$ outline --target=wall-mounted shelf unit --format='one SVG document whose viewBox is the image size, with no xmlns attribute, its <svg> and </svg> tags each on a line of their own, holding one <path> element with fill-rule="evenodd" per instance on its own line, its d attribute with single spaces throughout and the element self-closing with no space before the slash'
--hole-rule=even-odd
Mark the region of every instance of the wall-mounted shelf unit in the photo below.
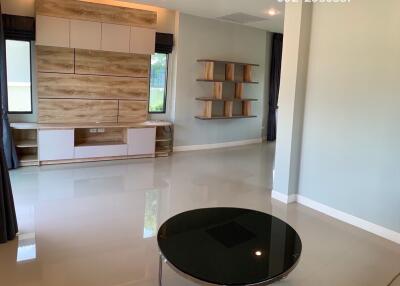
<svg viewBox="0 0 400 286">
<path fill-rule="evenodd" d="M 203 74 L 201 78 L 196 80 L 202 82 L 209 82 L 213 83 L 213 95 L 210 97 L 199 97 L 195 100 L 202 101 L 204 105 L 202 115 L 196 116 L 194 117 L 202 120 L 223 119 L 253 118 L 257 116 L 251 115 L 251 102 L 258 100 L 252 98 L 244 99 L 244 84 L 259 84 L 253 80 L 252 76 L 254 67 L 260 66 L 256 64 L 227 61 L 204 59 L 199 59 L 198 62 L 204 64 Z M 223 98 L 224 83 L 235 83 L 234 96 L 227 98 Z M 223 103 L 223 110 L 222 114 L 214 114 L 213 109 L 214 111 L 213 105 L 216 103 Z M 241 110 L 240 114 L 234 114 L 235 104 L 241 104 Z M 218 73 L 221 67 L 224 67 L 224 73 Z"/>
</svg>

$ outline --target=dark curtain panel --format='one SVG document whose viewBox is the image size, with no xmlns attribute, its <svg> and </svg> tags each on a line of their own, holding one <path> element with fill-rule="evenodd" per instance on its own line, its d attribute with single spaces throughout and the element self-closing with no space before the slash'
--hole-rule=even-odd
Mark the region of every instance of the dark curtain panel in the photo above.
<svg viewBox="0 0 400 286">
<path fill-rule="evenodd" d="M 155 52 L 157 53 L 161 53 L 168 54 L 172 52 L 174 43 L 173 34 L 163 33 L 158 33 L 157 31 L 156 36 L 156 43 Z"/>
<path fill-rule="evenodd" d="M 6 158 L 4 150 L 4 141 L 10 141 L 8 140 L 4 140 L 4 134 L 3 130 L 5 125 L 7 125 L 9 130 L 9 124 L 5 123 L 5 117 L 7 120 L 7 113 L 4 108 L 4 100 L 7 96 L 7 87 L 5 57 L 5 41 L 2 21 L 0 21 L 0 74 L 1 72 L 0 81 L 0 101 L 2 107 L 0 111 L 3 123 L 4 124 L 0 124 L 0 134 L 3 140 L 0 140 L 0 243 L 4 243 L 15 238 L 18 231 L 15 209 L 12 191 Z M 1 3 L 0 5 L 0 16 L 1 14 Z"/>
<path fill-rule="evenodd" d="M 276 113 L 279 95 L 280 84 L 281 70 L 282 53 L 283 39 L 283 34 L 274 34 L 272 42 L 272 54 L 271 63 L 270 78 L 269 101 L 268 123 L 267 132 L 267 141 L 276 141 Z"/>
<path fill-rule="evenodd" d="M 8 115 L 7 79 L 6 66 L 5 33 L 5 22 L 7 25 L 7 30 L 12 38 L 22 40 L 26 39 L 30 40 L 34 34 L 34 21 L 32 22 L 29 17 L 22 17 L 6 15 L 1 15 L 2 22 L 0 48 L 0 61 L 1 75 L 0 73 L 1 89 L 2 129 L 3 150 L 7 166 L 10 169 L 14 169 L 19 167 L 19 162 L 16 150 L 15 144 L 13 141 Z"/>
</svg>

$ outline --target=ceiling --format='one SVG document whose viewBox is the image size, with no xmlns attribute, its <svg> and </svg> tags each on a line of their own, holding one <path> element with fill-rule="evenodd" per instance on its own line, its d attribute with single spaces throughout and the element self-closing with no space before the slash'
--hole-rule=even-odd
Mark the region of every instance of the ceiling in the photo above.
<svg viewBox="0 0 400 286">
<path fill-rule="evenodd" d="M 122 0 L 125 2 L 129 2 L 152 5 L 179 11 L 185 13 L 198 16 L 215 19 L 221 17 L 232 14 L 243 13 L 253 16 L 265 19 L 260 21 L 249 23 L 245 25 L 275 32 L 283 33 L 284 17 L 284 4 L 277 1 L 279 0 Z M 268 15 L 269 9 L 274 9 L 280 13 L 273 16 Z"/>
<path fill-rule="evenodd" d="M 121 0 L 124 2 L 138 3 L 156 6 L 174 10 L 193 15 L 214 19 L 237 13 L 244 13 L 248 16 L 263 18 L 258 21 L 245 24 L 245 25 L 275 32 L 283 33 L 284 15 L 284 4 L 277 1 L 279 0 Z M 34 16 L 34 0 L 1 0 L 2 8 L 3 12 L 11 14 L 27 16 Z M 269 9 L 274 9 L 280 13 L 273 16 L 268 15 Z M 246 15 L 237 15 L 236 19 L 244 19 Z"/>
</svg>

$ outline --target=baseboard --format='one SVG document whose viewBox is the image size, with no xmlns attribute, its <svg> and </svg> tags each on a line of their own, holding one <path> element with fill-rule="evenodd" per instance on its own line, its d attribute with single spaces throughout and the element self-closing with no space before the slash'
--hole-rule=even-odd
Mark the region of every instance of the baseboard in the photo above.
<svg viewBox="0 0 400 286">
<path fill-rule="evenodd" d="M 256 139 L 244 140 L 240 141 L 236 141 L 220 143 L 210 144 L 194 145 L 182 146 L 178 146 L 174 147 L 173 151 L 176 152 L 192 151 L 201 150 L 215 149 L 231 147 L 241 146 L 253 144 L 258 144 L 263 142 L 262 138 L 258 138 Z"/>
<path fill-rule="evenodd" d="M 294 195 L 288 196 L 284 194 L 274 191 L 272 191 L 272 198 L 273 198 L 287 204 L 289 203 L 296 202 L 317 211 L 341 221 L 362 229 L 366 231 L 399 244 L 400 244 L 400 233 L 394 231 L 379 225 L 370 222 L 357 217 L 338 210 L 315 201 L 301 195 Z"/>
<path fill-rule="evenodd" d="M 286 204 L 292 203 L 297 201 L 297 195 L 291 195 L 289 196 L 279 192 L 273 190 L 272 193 L 272 198 L 273 198 Z"/>
</svg>

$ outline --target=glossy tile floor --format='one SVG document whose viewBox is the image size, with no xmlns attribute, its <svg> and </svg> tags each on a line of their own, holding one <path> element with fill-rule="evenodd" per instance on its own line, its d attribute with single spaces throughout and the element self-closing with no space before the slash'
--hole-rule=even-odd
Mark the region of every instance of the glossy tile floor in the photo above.
<svg viewBox="0 0 400 286">
<path fill-rule="evenodd" d="M 386 286 L 400 269 L 400 246 L 296 204 L 287 206 L 271 199 L 273 145 L 263 144 L 229 149 L 181 153 L 166 158 L 26 168 L 11 172 L 11 176 L 21 234 L 17 240 L 0 246 L 0 286 L 34 286 L 38 285 L 55 286 L 103 286 L 157 285 L 158 271 L 158 254 L 155 236 L 159 225 L 171 216 L 189 209 L 214 206 L 231 206 L 249 208 L 271 213 L 289 222 L 299 233 L 303 241 L 303 253 L 299 265 L 289 277 L 275 285 L 318 286 Z M 194 285 L 165 266 L 164 286 L 177 286 Z"/>
</svg>

